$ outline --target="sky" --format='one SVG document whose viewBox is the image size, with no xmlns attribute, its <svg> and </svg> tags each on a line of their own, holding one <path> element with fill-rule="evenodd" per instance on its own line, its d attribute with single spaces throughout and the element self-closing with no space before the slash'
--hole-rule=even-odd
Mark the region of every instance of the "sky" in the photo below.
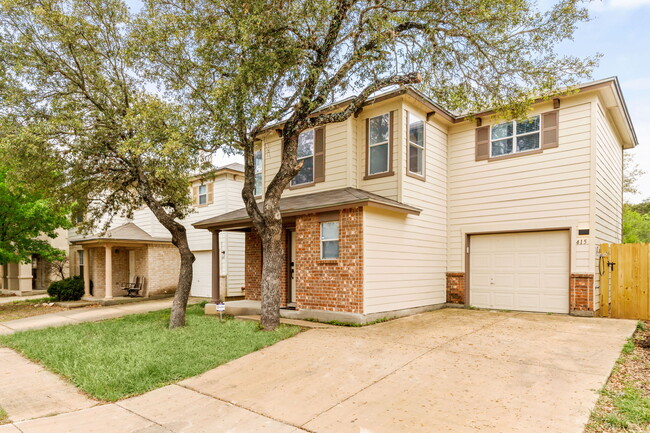
<svg viewBox="0 0 650 433">
<path fill-rule="evenodd" d="M 646 172 L 637 183 L 639 194 L 626 196 L 626 201 L 639 202 L 645 199 L 650 199 L 650 0 L 594 0 L 589 7 L 592 18 L 590 22 L 580 24 L 572 41 L 565 41 L 558 48 L 559 53 L 580 56 L 592 56 L 599 52 L 603 56 L 598 67 L 593 74 L 594 80 L 617 76 L 639 141 L 637 148 L 629 151 L 634 157 L 635 162 Z M 229 156 L 219 153 L 216 157 L 217 164 L 222 165 L 232 162 L 242 162 L 242 156 Z M 127 0 L 133 9 L 138 10 L 141 4 L 139 0 Z M 546 7 L 554 2 L 548 0 L 541 0 L 541 8 Z"/>
</svg>

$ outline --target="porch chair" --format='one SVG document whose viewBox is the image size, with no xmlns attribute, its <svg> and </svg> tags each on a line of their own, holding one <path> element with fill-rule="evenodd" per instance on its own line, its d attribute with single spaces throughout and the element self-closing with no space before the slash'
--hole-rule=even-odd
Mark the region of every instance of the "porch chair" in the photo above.
<svg viewBox="0 0 650 433">
<path fill-rule="evenodd" d="M 125 283 L 122 289 L 127 292 L 126 296 L 131 297 L 139 296 L 144 286 L 144 276 L 136 276 L 133 282 L 129 283 Z"/>
</svg>

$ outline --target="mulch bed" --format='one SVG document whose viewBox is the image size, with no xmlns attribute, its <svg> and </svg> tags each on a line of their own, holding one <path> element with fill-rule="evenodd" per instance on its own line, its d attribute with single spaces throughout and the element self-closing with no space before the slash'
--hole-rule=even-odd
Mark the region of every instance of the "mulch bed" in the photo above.
<svg viewBox="0 0 650 433">
<path fill-rule="evenodd" d="M 17 303 L 0 304 L 0 322 L 2 322 L 19 319 L 45 314 L 63 311 L 67 309 L 55 305 L 15 302 Z"/>
</svg>

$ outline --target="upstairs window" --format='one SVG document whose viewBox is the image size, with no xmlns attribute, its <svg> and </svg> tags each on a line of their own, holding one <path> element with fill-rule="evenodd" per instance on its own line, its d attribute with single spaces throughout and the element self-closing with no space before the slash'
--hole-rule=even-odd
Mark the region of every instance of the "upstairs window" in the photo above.
<svg viewBox="0 0 650 433">
<path fill-rule="evenodd" d="M 424 178 L 425 145 L 424 130 L 425 132 L 425 124 L 423 120 L 409 113 L 408 118 L 409 129 L 408 130 L 408 172 Z"/>
<path fill-rule="evenodd" d="M 207 199 L 207 185 L 203 184 L 199 186 L 198 191 L 198 204 L 201 205 L 206 205 L 208 200 Z"/>
<path fill-rule="evenodd" d="M 261 148 L 260 150 L 254 152 L 254 167 L 255 179 L 254 196 L 261 196 L 262 194 L 263 182 L 263 178 L 262 174 L 263 170 L 263 156 Z"/>
<path fill-rule="evenodd" d="M 339 259 L 339 221 L 321 222 L 321 259 L 327 260 L 330 259 Z"/>
<path fill-rule="evenodd" d="M 540 149 L 540 115 L 521 121 L 512 121 L 491 126 L 490 141 L 490 153 L 491 157 L 502 156 Z"/>
<path fill-rule="evenodd" d="M 390 139 L 391 134 L 390 127 L 390 112 L 382 115 L 368 119 L 368 146 L 367 150 L 368 158 L 368 176 L 379 174 L 389 173 L 390 169 L 390 154 L 391 150 Z"/>
<path fill-rule="evenodd" d="M 302 132 L 299 136 L 298 142 L 297 157 L 298 162 L 302 161 L 303 165 L 300 171 L 292 180 L 291 185 L 294 186 L 314 183 L 314 153 L 315 131 L 312 129 L 307 131 Z"/>
</svg>

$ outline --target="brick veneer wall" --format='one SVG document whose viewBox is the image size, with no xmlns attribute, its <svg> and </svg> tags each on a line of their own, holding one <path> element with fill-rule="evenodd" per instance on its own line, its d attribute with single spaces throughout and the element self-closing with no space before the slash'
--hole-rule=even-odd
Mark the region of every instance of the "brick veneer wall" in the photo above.
<svg viewBox="0 0 650 433">
<path fill-rule="evenodd" d="M 261 238 L 256 231 L 246 232 L 245 239 L 245 288 L 244 295 L 246 300 L 261 300 L 262 253 L 262 242 Z M 287 275 L 286 270 L 286 266 L 283 261 L 280 282 L 280 307 L 287 307 L 286 279 Z M 281 237 L 281 241 L 283 246 L 283 255 L 286 255 L 286 241 L 287 243 L 286 231 L 289 227 L 284 227 Z"/>
<path fill-rule="evenodd" d="M 176 246 L 165 244 L 156 244 L 148 246 L 146 254 L 147 271 L 145 275 L 145 283 L 146 295 L 149 296 L 154 294 L 171 293 L 175 292 L 177 287 L 180 269 L 180 255 Z M 137 265 L 137 255 L 136 257 L 136 267 Z"/>
<path fill-rule="evenodd" d="M 296 303 L 298 309 L 308 309 L 359 313 L 363 313 L 363 208 L 343 209 L 339 217 L 339 260 L 321 260 L 320 241 L 320 224 L 318 215 L 314 214 L 303 216 L 296 220 L 296 262 L 297 278 Z"/>
<path fill-rule="evenodd" d="M 362 208 L 342 210 L 340 214 L 339 250 L 340 254 L 339 260 L 320 260 L 320 224 L 317 213 L 298 217 L 295 222 L 296 238 L 296 308 L 359 313 L 363 313 L 363 217 Z M 246 247 L 245 258 L 245 299 L 261 300 L 262 249 L 260 236 L 254 231 L 246 234 L 245 243 Z M 286 266 L 283 266 L 281 278 L 281 306 L 286 306 Z M 282 241 L 286 255 L 287 236 L 283 229 Z"/>
<path fill-rule="evenodd" d="M 459 272 L 448 272 L 446 275 L 447 299 L 447 303 L 460 304 L 465 304 L 466 298 L 466 294 L 465 273 Z"/>
<path fill-rule="evenodd" d="M 570 311 L 594 311 L 594 274 L 570 274 L 570 291 L 569 295 L 570 301 Z"/>
</svg>

